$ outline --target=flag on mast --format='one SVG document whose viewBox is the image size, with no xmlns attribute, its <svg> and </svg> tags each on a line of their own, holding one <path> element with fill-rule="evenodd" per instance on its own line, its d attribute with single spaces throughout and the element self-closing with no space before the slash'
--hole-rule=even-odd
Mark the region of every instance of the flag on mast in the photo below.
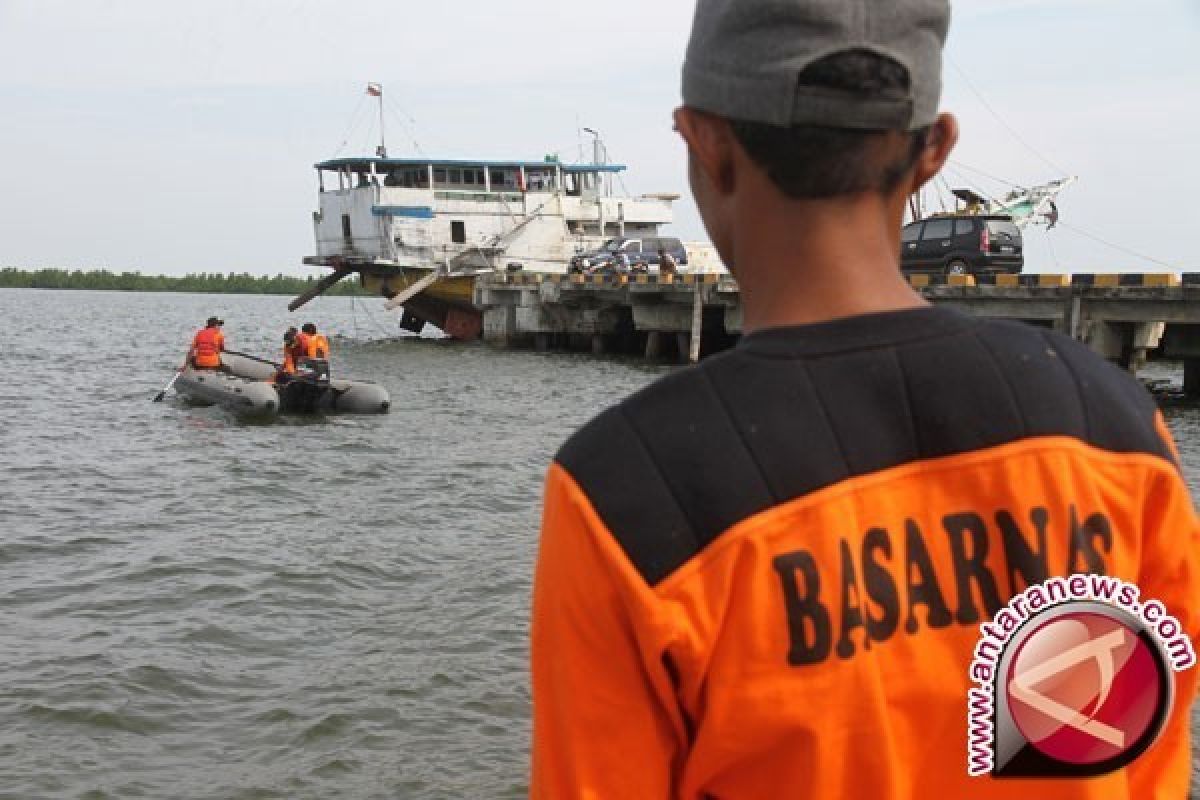
<svg viewBox="0 0 1200 800">
<path fill-rule="evenodd" d="M 375 97 L 382 97 L 383 89 L 382 84 L 372 82 L 367 84 L 367 88 L 366 91 L 367 95 Z"/>
</svg>

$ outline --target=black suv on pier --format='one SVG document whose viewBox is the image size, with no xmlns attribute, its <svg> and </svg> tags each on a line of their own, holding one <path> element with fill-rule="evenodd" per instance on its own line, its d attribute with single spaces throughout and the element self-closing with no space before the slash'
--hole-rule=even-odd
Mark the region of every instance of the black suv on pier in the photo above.
<svg viewBox="0 0 1200 800">
<path fill-rule="evenodd" d="M 982 273 L 1020 273 L 1024 265 L 1022 233 L 1009 216 L 991 216 L 963 214 L 949 214 L 930 217 L 910 224 L 903 228 L 901 240 L 901 268 L 907 272 L 933 272 L 948 275 L 962 275 Z"/>
</svg>

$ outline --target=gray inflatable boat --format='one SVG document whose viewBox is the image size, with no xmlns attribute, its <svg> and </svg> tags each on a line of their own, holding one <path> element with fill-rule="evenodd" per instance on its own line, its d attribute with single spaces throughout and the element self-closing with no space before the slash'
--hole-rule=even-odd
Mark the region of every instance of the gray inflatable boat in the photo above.
<svg viewBox="0 0 1200 800">
<path fill-rule="evenodd" d="M 193 400 L 221 405 L 239 414 L 252 415 L 268 415 L 276 413 L 353 413 L 372 414 L 387 413 L 390 408 L 390 396 L 384 387 L 368 382 L 344 380 L 313 381 L 299 378 L 278 386 L 271 383 L 276 373 L 276 366 L 268 361 L 236 353 L 222 353 L 223 370 L 219 371 L 186 369 L 179 377 L 175 385 L 178 391 Z"/>
<path fill-rule="evenodd" d="M 239 414 L 249 416 L 273 416 L 280 410 L 281 402 L 279 394 L 271 384 L 260 380 L 254 380 L 217 370 L 199 370 L 189 367 L 181 372 L 174 382 L 176 391 L 191 401 L 202 404 L 219 405 Z"/>
</svg>

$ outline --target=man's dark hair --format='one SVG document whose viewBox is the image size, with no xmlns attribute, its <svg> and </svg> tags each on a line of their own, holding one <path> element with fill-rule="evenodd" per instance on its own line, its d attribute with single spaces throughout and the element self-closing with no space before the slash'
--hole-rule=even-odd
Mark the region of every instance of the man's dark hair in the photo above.
<svg viewBox="0 0 1200 800">
<path fill-rule="evenodd" d="M 928 128 L 911 131 L 870 131 L 803 125 L 784 127 L 739 120 L 729 120 L 734 134 L 751 158 L 763 168 L 780 191 L 793 199 L 816 199 L 874 191 L 884 194 L 894 191 L 915 163 L 926 141 Z M 906 93 L 910 84 L 909 72 L 896 61 L 866 50 L 852 50 L 837 53 L 814 62 L 800 73 L 797 81 L 802 85 L 834 89 L 863 95 L 864 99 Z"/>
<path fill-rule="evenodd" d="M 316 334 L 317 330 L 316 326 L 312 323 L 305 323 L 302 327 L 302 331 L 307 334 Z"/>
</svg>

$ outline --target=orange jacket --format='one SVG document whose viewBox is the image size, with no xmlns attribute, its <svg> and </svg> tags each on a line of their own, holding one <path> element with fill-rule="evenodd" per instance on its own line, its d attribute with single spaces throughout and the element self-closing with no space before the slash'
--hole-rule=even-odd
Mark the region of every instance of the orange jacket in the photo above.
<svg viewBox="0 0 1200 800">
<path fill-rule="evenodd" d="M 305 351 L 303 351 L 297 342 L 290 346 L 285 345 L 283 351 L 283 357 L 280 371 L 293 376 L 296 372 L 297 365 L 300 359 L 305 357 Z"/>
<path fill-rule="evenodd" d="M 301 332 L 296 334 L 292 345 L 284 345 L 283 358 L 281 369 L 285 374 L 295 374 L 297 365 L 301 359 L 308 357 L 308 353 L 310 346 L 310 337 Z"/>
<path fill-rule="evenodd" d="M 328 339 L 322 334 L 306 335 L 306 353 L 308 358 L 314 358 L 329 359 L 330 349 Z"/>
<path fill-rule="evenodd" d="M 1161 738 L 1126 769 L 1090 779 L 1018 780 L 967 777 L 967 674 L 980 628 L 1012 595 L 1050 576 L 1099 571 L 1136 583 L 1178 618 L 1194 641 L 1200 628 L 1200 528 L 1153 402 L 1132 380 L 1068 340 L 1022 326 L 974 320 L 932 308 L 748 335 L 735 350 L 673 374 L 592 421 L 566 444 L 549 470 L 533 601 L 532 654 L 534 717 L 532 797 L 537 798 L 958 798 L 1183 798 L 1190 771 L 1188 711 L 1196 691 L 1196 668 L 1176 675 L 1176 702 Z"/>
<path fill-rule="evenodd" d="M 200 330 L 195 334 L 192 345 L 193 364 L 199 368 L 217 368 L 221 366 L 220 353 L 223 349 L 224 343 L 224 336 L 218 328 L 205 328 Z"/>
</svg>

